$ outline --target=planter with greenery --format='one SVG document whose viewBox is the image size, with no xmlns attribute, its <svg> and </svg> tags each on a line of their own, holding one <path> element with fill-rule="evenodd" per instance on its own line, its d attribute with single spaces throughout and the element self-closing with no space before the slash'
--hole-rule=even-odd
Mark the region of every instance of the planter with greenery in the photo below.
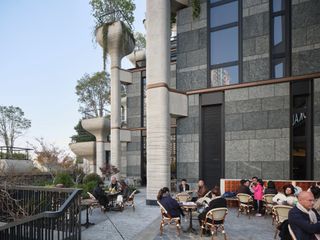
<svg viewBox="0 0 320 240">
<path fill-rule="evenodd" d="M 146 49 L 146 39 L 145 34 L 139 33 L 141 32 L 135 32 L 134 37 L 135 35 L 135 48 L 133 52 L 127 56 L 130 61 L 134 66 L 138 67 L 142 67 L 143 64 L 145 64 L 146 54 L 145 47 Z"/>
<path fill-rule="evenodd" d="M 117 51 L 120 59 L 128 54 L 132 51 L 135 44 L 134 38 L 132 32 L 132 24 L 134 20 L 133 12 L 135 9 L 135 5 L 132 0 L 91 0 L 90 3 L 92 7 L 92 14 L 95 19 L 95 32 L 96 39 L 103 49 L 103 66 L 105 70 L 107 56 L 108 52 L 111 56 L 113 51 Z"/>
</svg>

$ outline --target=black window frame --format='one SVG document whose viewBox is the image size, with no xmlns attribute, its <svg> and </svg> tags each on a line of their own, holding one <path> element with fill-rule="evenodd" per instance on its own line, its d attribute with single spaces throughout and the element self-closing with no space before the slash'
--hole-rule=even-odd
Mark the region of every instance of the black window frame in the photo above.
<svg viewBox="0 0 320 240">
<path fill-rule="evenodd" d="M 291 0 L 285 0 L 285 3 L 284 10 L 273 12 L 273 0 L 270 0 L 269 8 L 270 14 L 270 36 L 269 40 L 270 52 L 270 79 L 272 79 L 276 78 L 275 75 L 275 66 L 274 62 L 280 59 L 284 59 L 284 73 L 282 77 L 286 77 L 291 76 Z M 280 53 L 275 53 L 275 48 L 273 47 L 274 31 L 274 19 L 280 16 L 284 16 L 284 35 L 285 37 L 284 42 L 285 46 L 284 48 L 284 52 Z"/>
<path fill-rule="evenodd" d="M 213 69 L 226 68 L 224 67 L 238 66 L 238 83 L 236 84 L 242 83 L 242 0 L 222 0 L 218 2 L 212 4 L 210 0 L 208 0 L 207 17 L 208 15 L 207 22 L 207 30 L 208 34 L 207 43 L 208 49 L 207 53 L 208 69 L 207 87 L 209 88 L 214 86 L 211 86 L 211 72 Z M 238 27 L 238 60 L 236 61 L 232 61 L 224 63 L 211 65 L 211 33 L 217 31 L 227 29 L 233 27 Z M 232 2 L 238 2 L 238 20 L 239 21 L 226 24 L 216 27 L 211 27 L 211 8 L 227 4 Z M 235 84 L 231 84 L 229 85 L 233 85 Z"/>
</svg>

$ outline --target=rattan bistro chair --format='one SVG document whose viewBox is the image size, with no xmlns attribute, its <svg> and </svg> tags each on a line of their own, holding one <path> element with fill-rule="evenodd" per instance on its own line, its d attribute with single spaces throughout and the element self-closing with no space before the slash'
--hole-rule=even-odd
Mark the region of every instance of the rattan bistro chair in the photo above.
<svg viewBox="0 0 320 240">
<path fill-rule="evenodd" d="M 292 239 L 293 240 L 297 240 L 297 239 L 292 229 L 291 228 L 290 224 L 288 224 L 288 228 L 290 235 Z"/>
<path fill-rule="evenodd" d="M 205 220 L 201 222 L 201 226 L 200 230 L 201 232 L 201 236 L 202 238 L 203 231 L 206 230 L 210 230 L 212 234 L 212 240 L 215 233 L 216 235 L 218 231 L 221 231 L 224 236 L 224 239 L 226 240 L 226 233 L 224 228 L 224 224 L 225 218 L 228 212 L 228 209 L 226 208 L 217 208 L 210 210 L 206 215 Z"/>
<path fill-rule="evenodd" d="M 277 234 L 279 230 L 278 229 L 281 224 L 282 223 L 289 218 L 288 217 L 289 211 L 294 207 L 287 205 L 275 205 L 273 208 L 274 219 L 275 219 L 276 224 L 276 228 L 275 232 L 274 239 L 276 239 Z"/>
<path fill-rule="evenodd" d="M 237 217 L 239 217 L 240 213 L 243 214 L 247 214 L 250 220 L 250 215 L 253 208 L 253 200 L 252 196 L 244 193 L 238 193 L 236 196 L 238 200 L 239 207 L 238 209 L 238 213 Z"/>
<path fill-rule="evenodd" d="M 126 201 L 124 202 L 124 206 L 130 206 L 134 209 L 132 210 L 135 211 L 135 201 L 134 203 L 135 194 L 137 190 L 134 190 L 130 195 Z"/>
<path fill-rule="evenodd" d="M 163 229 L 165 225 L 175 224 L 176 225 L 177 233 L 178 237 L 180 235 L 180 231 L 181 227 L 180 222 L 180 218 L 178 217 L 171 217 L 169 213 L 167 211 L 159 201 L 157 201 L 157 202 L 160 207 L 161 214 L 160 231 L 160 235 L 164 234 L 163 233 Z"/>
<path fill-rule="evenodd" d="M 272 212 L 274 204 L 274 202 L 272 200 L 275 195 L 276 194 L 267 194 L 263 195 L 263 200 L 262 200 L 264 205 L 265 211 L 265 218 L 267 215 L 271 215 L 273 214 Z M 272 224 L 274 223 L 274 219 L 273 217 Z"/>
</svg>

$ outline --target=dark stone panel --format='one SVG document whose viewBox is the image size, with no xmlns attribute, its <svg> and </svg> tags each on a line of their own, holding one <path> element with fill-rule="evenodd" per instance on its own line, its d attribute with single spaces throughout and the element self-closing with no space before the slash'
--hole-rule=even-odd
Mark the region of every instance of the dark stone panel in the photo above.
<svg viewBox="0 0 320 240">
<path fill-rule="evenodd" d="M 290 114 L 288 109 L 284 110 L 268 111 L 268 128 L 274 129 L 275 128 L 286 128 L 290 127 Z"/>
<path fill-rule="evenodd" d="M 184 91 L 191 90 L 206 88 L 207 86 L 207 70 L 205 69 L 201 69 L 203 70 L 197 70 L 193 71 L 183 72 L 177 74 L 177 89 L 180 90 Z"/>
<path fill-rule="evenodd" d="M 127 124 L 129 128 L 136 128 L 141 126 L 141 122 L 140 117 L 129 117 L 131 118 L 127 118 Z"/>
<path fill-rule="evenodd" d="M 192 19 L 192 8 L 185 8 L 177 12 L 178 16 L 177 14 L 177 27 L 178 27 L 185 24 L 190 23 L 191 23 Z"/>
<path fill-rule="evenodd" d="M 178 53 L 177 56 L 177 64 L 176 62 L 177 66 L 176 64 L 177 69 L 179 69 L 186 68 L 187 66 L 187 53 Z"/>
<path fill-rule="evenodd" d="M 199 29 L 199 43 L 198 47 L 199 49 L 206 48 L 207 48 L 207 39 L 208 35 L 207 28 L 203 28 Z"/>
<path fill-rule="evenodd" d="M 308 27 L 307 30 L 307 43 L 309 44 L 313 44 L 320 43 L 320 24 L 318 23 L 317 25 L 313 25 Z M 320 14 L 320 8 L 319 10 L 319 16 Z"/>
<path fill-rule="evenodd" d="M 243 130 L 252 130 L 263 129 L 267 129 L 268 127 L 268 113 L 266 112 L 253 112 L 249 113 L 244 113 L 243 116 Z"/>
<path fill-rule="evenodd" d="M 188 112 L 188 116 L 191 117 L 199 117 L 199 106 L 189 106 Z"/>
<path fill-rule="evenodd" d="M 127 100 L 127 107 L 130 108 L 140 106 L 141 102 L 141 97 L 139 96 L 135 96 L 137 97 L 128 97 Z"/>
<path fill-rule="evenodd" d="M 261 176 L 262 164 L 261 162 L 251 161 L 242 162 L 238 161 L 237 164 L 238 168 L 237 169 L 237 177 L 235 178 L 242 179 L 247 179 L 252 177 L 253 176 L 257 176 L 259 179 Z"/>
<path fill-rule="evenodd" d="M 202 49 L 201 49 L 187 53 L 187 62 L 186 67 L 190 67 L 197 66 L 206 65 L 207 63 L 207 50 L 208 49 L 204 48 Z"/>
<path fill-rule="evenodd" d="M 127 175 L 130 176 L 140 176 L 140 166 L 127 166 Z"/>
<path fill-rule="evenodd" d="M 294 48 L 307 45 L 307 29 L 305 28 L 300 28 L 296 29 L 293 29 L 292 32 L 292 48 Z"/>
<path fill-rule="evenodd" d="M 247 39 L 255 37 L 269 34 L 269 16 L 268 12 L 263 12 L 265 13 L 257 14 L 246 17 L 243 18 L 243 39 Z"/>
<path fill-rule="evenodd" d="M 319 105 L 315 105 L 313 110 L 314 112 L 313 117 L 313 121 L 315 126 L 319 126 L 320 124 L 320 107 Z"/>
<path fill-rule="evenodd" d="M 320 178 L 320 161 L 315 161 L 314 164 L 314 180 L 319 180 Z"/>
<path fill-rule="evenodd" d="M 306 51 L 295 53 L 292 54 L 292 73 L 294 76 L 319 72 L 320 70 L 320 49 L 316 49 L 314 50 Z"/>
<path fill-rule="evenodd" d="M 237 177 L 237 162 L 230 161 L 226 161 L 225 164 L 225 178 L 235 178 L 236 175 Z"/>
<path fill-rule="evenodd" d="M 259 59 L 248 61 L 243 62 L 243 82 L 250 82 L 260 80 L 269 79 L 270 77 L 270 72 L 269 68 L 270 64 L 269 62 L 269 58 L 262 58 L 264 59 Z"/>
<path fill-rule="evenodd" d="M 243 42 L 243 57 L 251 56 L 255 55 L 255 53 L 256 45 L 255 47 L 256 42 L 255 38 L 251 38 L 249 39 L 244 39 Z"/>
<path fill-rule="evenodd" d="M 186 118 L 177 119 L 177 133 L 178 135 L 189 134 L 194 134 L 195 132 L 194 126 L 195 118 L 188 117 L 184 117 Z"/>
<path fill-rule="evenodd" d="M 270 162 L 262 162 L 262 169 L 261 174 L 262 179 L 286 179 L 283 177 L 285 177 L 283 173 L 284 173 L 284 162 L 282 161 L 274 161 Z"/>
<path fill-rule="evenodd" d="M 127 151 L 136 151 L 140 150 L 141 143 L 139 142 L 129 142 L 127 145 Z"/>
<path fill-rule="evenodd" d="M 190 51 L 197 50 L 199 47 L 199 30 L 192 30 L 194 31 L 185 32 L 178 34 L 177 39 L 177 45 L 178 53 L 188 52 Z"/>
<path fill-rule="evenodd" d="M 225 115 L 225 130 L 226 132 L 233 131 L 238 131 L 243 129 L 243 119 L 242 114 L 227 114 L 229 115 Z"/>
<path fill-rule="evenodd" d="M 319 24 L 320 20 L 320 1 L 318 0 L 310 0 L 312 1 L 308 1 L 295 5 L 292 6 L 292 28 L 296 28 L 307 27 L 315 24 Z"/>
</svg>

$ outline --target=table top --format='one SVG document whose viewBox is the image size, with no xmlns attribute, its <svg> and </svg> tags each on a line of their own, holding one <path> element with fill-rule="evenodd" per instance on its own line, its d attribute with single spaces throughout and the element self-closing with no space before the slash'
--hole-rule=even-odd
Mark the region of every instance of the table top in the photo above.
<svg viewBox="0 0 320 240">
<path fill-rule="evenodd" d="M 120 192 L 121 191 L 113 192 L 106 191 L 104 192 L 108 195 L 118 195 Z"/>
<path fill-rule="evenodd" d="M 184 208 L 189 208 L 193 209 L 197 208 L 197 204 L 193 202 L 180 202 L 180 206 Z"/>
</svg>

